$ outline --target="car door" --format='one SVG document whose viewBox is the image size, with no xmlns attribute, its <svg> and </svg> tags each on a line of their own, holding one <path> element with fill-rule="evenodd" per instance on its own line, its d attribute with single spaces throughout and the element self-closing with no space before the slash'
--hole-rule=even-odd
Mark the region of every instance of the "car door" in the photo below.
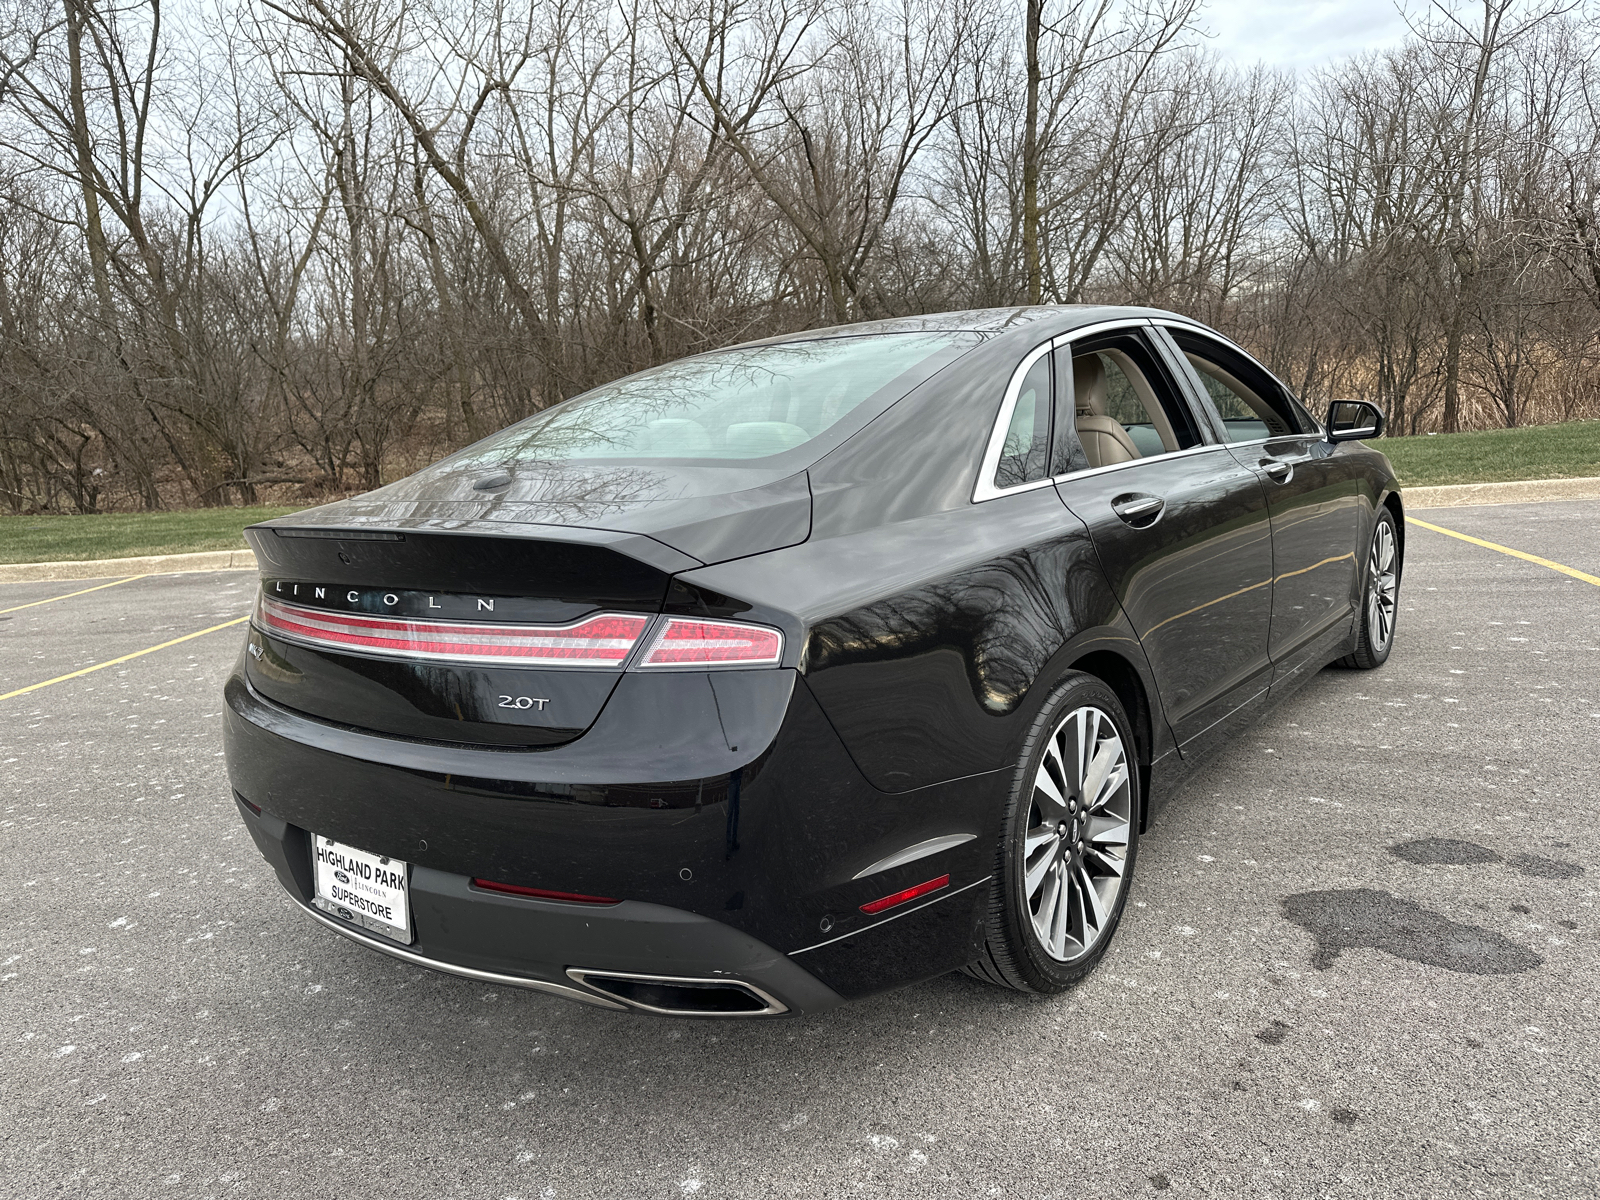
<svg viewBox="0 0 1600 1200">
<path fill-rule="evenodd" d="M 1177 743 L 1188 755 L 1253 711 L 1268 689 L 1272 562 L 1269 513 L 1258 474 L 1238 462 L 1188 401 L 1157 353 L 1145 328 L 1134 327 L 1087 334 L 1055 350 L 1058 387 L 1058 432 L 1076 433 L 1080 445 L 1055 485 L 1064 503 L 1088 527 L 1105 573 L 1141 640 Z"/>
<path fill-rule="evenodd" d="M 1274 684 L 1286 685 L 1303 672 L 1319 670 L 1331 649 L 1347 636 L 1358 593 L 1360 563 L 1357 553 L 1361 515 L 1361 478 L 1350 456 L 1340 455 L 1284 385 L 1242 351 L 1199 329 L 1173 324 L 1164 329 L 1187 372 L 1188 385 L 1230 445 L 1233 456 L 1262 479 L 1271 516 L 1274 576 L 1269 652 L 1274 664 Z"/>
</svg>

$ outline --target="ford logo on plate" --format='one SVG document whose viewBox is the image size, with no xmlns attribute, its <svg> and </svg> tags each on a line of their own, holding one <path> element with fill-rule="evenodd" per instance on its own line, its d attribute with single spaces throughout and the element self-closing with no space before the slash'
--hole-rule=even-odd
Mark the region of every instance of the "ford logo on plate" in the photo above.
<svg viewBox="0 0 1600 1200">
<path fill-rule="evenodd" d="M 350 877 L 344 870 L 336 870 L 334 873 L 336 878 L 340 883 L 349 884 L 350 882 Z"/>
</svg>

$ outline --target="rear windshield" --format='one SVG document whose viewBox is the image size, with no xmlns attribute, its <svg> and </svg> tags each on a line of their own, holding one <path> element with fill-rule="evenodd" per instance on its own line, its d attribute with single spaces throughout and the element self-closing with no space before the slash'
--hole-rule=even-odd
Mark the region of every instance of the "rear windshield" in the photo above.
<svg viewBox="0 0 1600 1200">
<path fill-rule="evenodd" d="M 815 458 L 982 339 L 971 333 L 940 332 L 850 336 L 724 351 L 681 360 L 609 383 L 510 427 L 471 447 L 467 455 L 480 462 L 671 459 L 742 461 L 766 458 L 813 444 Z"/>
</svg>

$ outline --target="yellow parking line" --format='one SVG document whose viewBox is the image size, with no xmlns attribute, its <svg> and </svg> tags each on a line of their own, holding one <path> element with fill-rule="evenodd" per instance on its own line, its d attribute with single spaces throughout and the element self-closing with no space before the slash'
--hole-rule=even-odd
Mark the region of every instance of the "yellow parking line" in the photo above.
<svg viewBox="0 0 1600 1200">
<path fill-rule="evenodd" d="M 0 614 L 9 613 L 63 599 L 75 597 L 136 580 L 148 577 L 147 575 L 136 575 L 86 589 L 0 610 Z"/>
<path fill-rule="evenodd" d="M 117 665 L 148 654 L 248 621 L 248 615 L 173 639 L 169 641 L 67 674 L 37 683 L 0 695 L 2 701 L 58 683 L 80 677 L 105 668 Z"/>
<path fill-rule="evenodd" d="M 1408 523 L 1436 532 L 1450 536 L 1475 545 L 1493 550 L 1551 569 L 1600 587 L 1600 578 L 1556 562 L 1534 555 L 1421 521 L 1413 517 L 1406 517 Z"/>
</svg>

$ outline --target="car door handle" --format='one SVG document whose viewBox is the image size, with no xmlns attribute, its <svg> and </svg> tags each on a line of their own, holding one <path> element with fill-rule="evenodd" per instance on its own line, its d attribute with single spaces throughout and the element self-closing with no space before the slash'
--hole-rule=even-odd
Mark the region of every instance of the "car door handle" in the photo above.
<svg viewBox="0 0 1600 1200">
<path fill-rule="evenodd" d="M 1263 458 L 1258 465 L 1277 483 L 1287 483 L 1292 477 L 1294 468 L 1292 464 L 1274 458 Z"/>
<path fill-rule="evenodd" d="M 1117 516 L 1128 524 L 1146 525 L 1152 522 L 1164 506 L 1164 500 L 1156 496 L 1130 494 L 1115 499 L 1112 503 L 1112 509 Z"/>
</svg>

